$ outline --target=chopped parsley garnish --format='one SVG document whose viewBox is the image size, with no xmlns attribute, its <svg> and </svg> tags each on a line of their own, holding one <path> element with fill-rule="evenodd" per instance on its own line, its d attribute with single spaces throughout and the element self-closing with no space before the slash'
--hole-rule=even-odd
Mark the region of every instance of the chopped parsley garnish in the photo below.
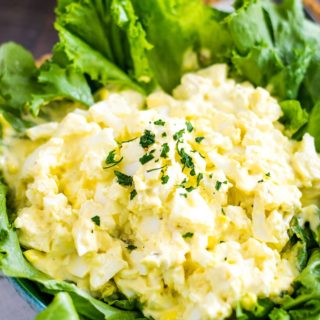
<svg viewBox="0 0 320 320">
<path fill-rule="evenodd" d="M 152 160 L 153 158 L 154 160 L 154 156 L 151 151 L 150 153 L 148 153 L 142 156 L 139 160 L 141 164 L 144 164 Z"/>
<path fill-rule="evenodd" d="M 100 217 L 97 215 L 91 218 L 91 220 L 98 226 L 100 226 Z"/>
<path fill-rule="evenodd" d="M 185 152 L 184 148 L 180 148 L 182 149 L 178 149 L 178 152 L 180 156 L 181 160 L 181 162 L 184 166 L 185 167 L 190 168 L 190 169 L 194 168 L 194 164 L 191 156 L 190 156 Z"/>
<path fill-rule="evenodd" d="M 153 133 L 149 130 L 145 130 L 143 135 L 140 138 L 140 145 L 144 148 L 146 148 L 155 143 L 155 134 Z"/>
<path fill-rule="evenodd" d="M 194 190 L 195 190 L 195 188 L 191 186 L 184 189 L 186 190 L 186 191 L 190 193 L 191 192 Z"/>
<path fill-rule="evenodd" d="M 187 194 L 185 193 L 180 193 L 180 196 L 187 198 Z"/>
<path fill-rule="evenodd" d="M 133 180 L 132 176 L 129 176 L 125 174 L 120 172 L 120 171 L 115 170 L 114 172 L 117 178 L 117 182 L 121 185 L 124 186 L 132 186 L 133 182 Z"/>
<path fill-rule="evenodd" d="M 187 180 L 185 177 L 183 181 L 182 181 L 180 186 L 184 187 L 187 182 Z"/>
<path fill-rule="evenodd" d="M 115 160 L 115 154 L 116 150 L 111 150 L 113 151 L 110 151 L 106 159 L 105 158 L 105 162 L 107 166 L 104 167 L 104 169 L 107 169 L 115 166 L 120 163 L 123 159 L 123 157 L 122 156 L 119 160 Z"/>
<path fill-rule="evenodd" d="M 195 233 L 189 232 L 186 233 L 181 237 L 186 238 L 192 238 L 194 234 Z"/>
<path fill-rule="evenodd" d="M 257 182 L 259 183 L 263 183 L 265 181 L 262 179 Z"/>
<path fill-rule="evenodd" d="M 165 121 L 164 121 L 161 119 L 160 119 L 156 121 L 155 120 L 154 124 L 160 126 L 164 126 L 165 125 Z"/>
<path fill-rule="evenodd" d="M 203 177 L 203 173 L 199 173 L 197 176 L 197 185 L 198 187 L 200 183 L 204 176 Z"/>
<path fill-rule="evenodd" d="M 215 188 L 218 192 L 219 191 L 222 185 L 222 182 L 220 181 L 216 181 Z"/>
<path fill-rule="evenodd" d="M 204 137 L 196 137 L 195 140 L 199 145 L 202 141 L 203 139 L 204 141 Z"/>
<path fill-rule="evenodd" d="M 130 194 L 130 200 L 134 199 L 137 194 L 137 192 L 135 189 L 131 191 Z"/>
<path fill-rule="evenodd" d="M 162 184 L 166 184 L 169 180 L 169 176 L 167 175 L 163 175 L 161 178 L 161 182 Z"/>
<path fill-rule="evenodd" d="M 271 177 L 271 173 L 269 172 L 265 174 L 267 177 Z"/>
<path fill-rule="evenodd" d="M 192 176 L 195 176 L 196 174 L 195 170 L 193 167 L 190 172 L 191 177 Z"/>
<path fill-rule="evenodd" d="M 134 244 L 129 244 L 127 247 L 128 250 L 131 251 L 137 249 L 137 246 L 133 245 Z"/>
<path fill-rule="evenodd" d="M 163 165 L 165 166 L 160 167 L 147 170 L 148 174 L 150 172 L 161 170 L 166 167 L 167 167 L 167 165 Z"/>
<path fill-rule="evenodd" d="M 170 147 L 169 147 L 168 143 L 164 143 L 162 146 L 162 150 L 160 156 L 160 157 L 165 158 L 169 157 L 168 156 L 168 152 L 170 151 Z"/>
<path fill-rule="evenodd" d="M 176 132 L 173 136 L 173 137 L 175 141 L 180 140 L 185 132 L 185 129 L 181 129 L 180 131 Z"/>
<path fill-rule="evenodd" d="M 224 216 L 225 214 L 225 212 L 223 208 L 221 208 L 221 211 Z"/>
<path fill-rule="evenodd" d="M 165 132 L 163 132 L 161 136 L 163 137 L 167 137 L 167 133 Z"/>
<path fill-rule="evenodd" d="M 188 132 L 192 132 L 194 128 L 193 127 L 190 121 L 186 121 L 186 125 L 187 129 Z"/>
</svg>

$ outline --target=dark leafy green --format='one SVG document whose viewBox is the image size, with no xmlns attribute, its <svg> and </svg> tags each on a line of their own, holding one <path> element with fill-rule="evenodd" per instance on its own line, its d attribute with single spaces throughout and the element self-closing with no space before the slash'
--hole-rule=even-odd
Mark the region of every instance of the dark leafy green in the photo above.
<svg viewBox="0 0 320 320">
<path fill-rule="evenodd" d="M 315 137 L 315 141 L 317 150 L 320 150 L 320 105 L 320 99 L 315 105 L 311 111 L 310 116 L 310 118 L 306 128 L 306 131 L 310 133 L 311 135 Z"/>
<path fill-rule="evenodd" d="M 280 122 L 281 122 L 285 125 L 286 129 L 290 136 L 294 134 L 302 127 L 308 122 L 308 117 L 309 119 L 308 112 L 304 109 L 302 109 L 300 102 L 296 100 L 285 100 L 280 103 L 283 112 L 283 116 L 280 118 Z"/>
</svg>

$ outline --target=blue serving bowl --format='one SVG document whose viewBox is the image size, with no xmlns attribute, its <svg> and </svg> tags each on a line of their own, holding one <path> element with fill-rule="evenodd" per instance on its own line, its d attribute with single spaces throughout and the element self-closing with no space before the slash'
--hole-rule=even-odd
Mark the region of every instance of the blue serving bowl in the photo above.
<svg viewBox="0 0 320 320">
<path fill-rule="evenodd" d="M 46 307 L 50 301 L 50 297 L 47 294 L 41 293 L 39 289 L 37 288 L 35 284 L 30 281 L 22 279 L 12 278 L 8 278 L 8 280 L 12 285 L 20 296 L 36 311 L 39 312 L 46 308 Z"/>
</svg>

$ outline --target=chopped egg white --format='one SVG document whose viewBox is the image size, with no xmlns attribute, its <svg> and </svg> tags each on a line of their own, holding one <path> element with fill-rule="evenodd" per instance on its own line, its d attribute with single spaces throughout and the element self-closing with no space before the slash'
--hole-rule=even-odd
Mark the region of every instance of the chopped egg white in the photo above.
<svg viewBox="0 0 320 320">
<path fill-rule="evenodd" d="M 27 259 L 39 269 L 58 279 L 73 281 L 96 296 L 101 297 L 118 289 L 129 298 L 137 298 L 142 302 L 144 314 L 160 320 L 179 319 L 189 320 L 224 319 L 230 315 L 239 302 L 246 308 L 252 307 L 259 297 L 276 297 L 284 290 L 291 290 L 291 284 L 298 272 L 295 263 L 282 256 L 281 252 L 288 240 L 288 231 L 293 215 L 309 222 L 314 231 L 320 223 L 310 190 L 320 189 L 320 159 L 315 149 L 313 138 L 306 134 L 300 142 L 288 139 L 277 121 L 281 115 L 281 108 L 266 90 L 244 83 L 240 84 L 228 78 L 226 65 L 215 65 L 207 69 L 185 75 L 180 85 L 171 96 L 159 91 L 145 98 L 134 92 L 108 93 L 106 99 L 95 104 L 88 110 L 76 110 L 66 115 L 61 122 L 52 122 L 33 127 L 26 132 L 31 141 L 11 137 L 6 140 L 7 147 L 3 160 L 6 178 L 11 188 L 15 191 L 18 213 L 15 223 Z M 309 202 L 304 206 L 301 201 L 306 194 Z"/>
</svg>

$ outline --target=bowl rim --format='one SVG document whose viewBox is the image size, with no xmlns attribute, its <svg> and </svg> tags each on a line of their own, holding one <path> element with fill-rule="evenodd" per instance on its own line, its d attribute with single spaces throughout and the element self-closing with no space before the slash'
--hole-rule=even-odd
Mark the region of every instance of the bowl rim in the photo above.
<svg viewBox="0 0 320 320">
<path fill-rule="evenodd" d="M 27 303 L 31 308 L 37 312 L 40 312 L 44 310 L 48 305 L 48 303 L 44 301 L 44 299 L 38 294 L 39 290 L 35 290 L 37 289 L 31 285 L 31 281 L 30 281 L 23 279 L 18 278 L 6 277 L 8 281 L 23 300 L 27 302 Z"/>
</svg>

